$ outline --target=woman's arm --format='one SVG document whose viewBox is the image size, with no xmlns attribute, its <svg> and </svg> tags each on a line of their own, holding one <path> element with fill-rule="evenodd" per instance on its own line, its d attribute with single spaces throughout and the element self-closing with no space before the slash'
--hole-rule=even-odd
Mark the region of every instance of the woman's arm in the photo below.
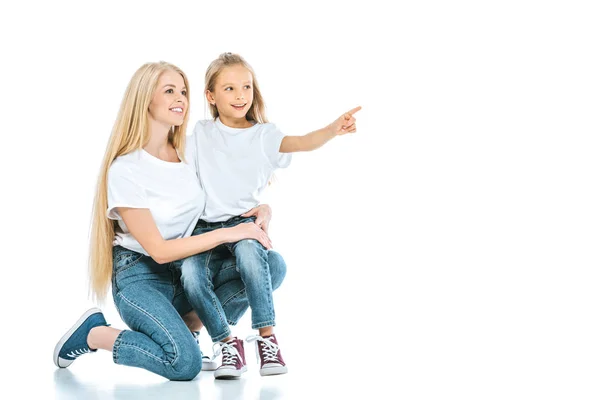
<svg viewBox="0 0 600 400">
<path fill-rule="evenodd" d="M 302 136 L 285 136 L 282 141 L 280 147 L 279 152 L 284 153 L 288 153 L 304 151 L 311 151 L 317 149 L 336 136 L 356 132 L 355 118 L 352 116 L 362 108 L 359 106 L 344 114 L 326 127 L 312 132 Z"/>
<path fill-rule="evenodd" d="M 149 210 L 140 208 L 119 208 L 117 210 L 131 234 L 157 263 L 162 264 L 181 259 L 212 249 L 223 243 L 236 242 L 243 239 L 255 239 L 268 249 L 272 248 L 271 243 L 266 233 L 255 224 L 249 223 L 240 224 L 231 228 L 223 228 L 199 235 L 186 238 L 167 240 L 163 239 Z"/>
</svg>

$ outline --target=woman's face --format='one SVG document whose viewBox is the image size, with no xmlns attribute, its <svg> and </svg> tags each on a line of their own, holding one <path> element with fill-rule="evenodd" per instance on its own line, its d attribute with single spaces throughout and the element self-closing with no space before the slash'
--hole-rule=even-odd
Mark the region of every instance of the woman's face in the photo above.
<svg viewBox="0 0 600 400">
<path fill-rule="evenodd" d="M 215 83 L 214 91 L 206 93 L 208 102 L 216 105 L 221 119 L 230 119 L 235 120 L 244 119 L 253 102 L 253 85 L 252 74 L 248 69 L 241 65 L 232 65 L 224 68 L 219 74 Z"/>
<path fill-rule="evenodd" d="M 184 121 L 188 106 L 187 89 L 184 84 L 183 77 L 178 73 L 171 70 L 167 70 L 160 75 L 156 90 L 149 106 L 149 113 L 151 118 L 158 122 L 168 126 L 180 126 Z"/>
</svg>

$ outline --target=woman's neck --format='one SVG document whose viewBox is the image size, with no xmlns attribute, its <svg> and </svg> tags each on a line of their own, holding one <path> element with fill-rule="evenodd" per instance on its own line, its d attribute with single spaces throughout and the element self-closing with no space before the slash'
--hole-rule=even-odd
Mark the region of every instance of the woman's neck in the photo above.
<svg viewBox="0 0 600 400">
<path fill-rule="evenodd" d="M 169 141 L 169 132 L 171 128 L 170 126 L 166 126 L 154 120 L 150 119 L 149 124 L 149 128 L 150 138 L 147 144 L 142 148 L 147 152 L 153 156 L 165 161 L 176 162 L 180 161 L 173 146 Z"/>
</svg>

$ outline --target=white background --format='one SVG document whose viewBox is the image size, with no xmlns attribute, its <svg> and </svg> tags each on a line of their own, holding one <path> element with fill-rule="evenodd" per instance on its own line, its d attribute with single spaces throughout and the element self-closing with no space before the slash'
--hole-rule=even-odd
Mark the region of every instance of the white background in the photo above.
<svg viewBox="0 0 600 400">
<path fill-rule="evenodd" d="M 273 208 L 272 239 L 288 263 L 288 277 L 275 296 L 279 337 L 291 374 L 277 381 L 254 378 L 219 388 L 209 375 L 180 388 L 188 397 L 301 398 L 357 398 L 588 399 L 599 397 L 599 198 L 600 14 L 592 1 L 515 1 L 433 1 L 393 2 L 170 2 L 136 1 L 3 3 L 0 11 L 3 143 L 1 160 L 2 260 L 1 321 L 3 372 L 0 392 L 18 391 L 13 397 L 84 398 L 114 396 L 172 398 L 175 386 L 149 373 L 113 365 L 108 353 L 86 356 L 71 367 L 69 378 L 83 383 L 64 386 L 50 358 L 55 342 L 91 303 L 87 296 L 88 229 L 97 173 L 124 90 L 135 69 L 147 61 L 169 60 L 187 72 L 191 85 L 191 122 L 208 117 L 202 92 L 204 73 L 210 61 L 226 50 L 242 54 L 255 69 L 267 103 L 269 119 L 291 136 L 320 128 L 357 104 L 364 107 L 357 115 L 358 132 L 335 140 L 313 153 L 297 154 L 288 170 L 280 170 L 265 199 Z M 103 307 L 110 324 L 124 329 L 110 299 Z M 234 332 L 243 337 L 251 333 L 246 316 Z"/>
</svg>

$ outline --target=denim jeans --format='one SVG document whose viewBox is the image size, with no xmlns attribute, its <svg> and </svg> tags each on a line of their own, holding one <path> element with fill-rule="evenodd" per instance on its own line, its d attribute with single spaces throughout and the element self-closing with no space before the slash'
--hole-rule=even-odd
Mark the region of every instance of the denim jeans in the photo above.
<svg viewBox="0 0 600 400">
<path fill-rule="evenodd" d="M 113 347 L 113 361 L 118 364 L 143 368 L 171 380 L 191 380 L 200 372 L 202 364 L 202 355 L 192 334 L 181 317 L 191 310 L 180 283 L 180 270 L 177 263 L 158 264 L 152 258 L 116 245 L 113 249 L 113 265 L 112 288 L 114 303 L 122 319 L 132 329 L 122 331 L 118 336 Z"/>
<path fill-rule="evenodd" d="M 181 261 L 181 279 L 187 298 L 207 329 L 214 343 L 231 335 L 229 325 L 235 325 L 249 305 L 252 312 L 252 329 L 275 325 L 275 315 L 272 292 L 282 283 L 286 269 L 284 261 L 278 253 L 266 249 L 257 240 L 243 240 L 238 242 L 222 245 L 212 250 L 192 256 Z M 192 235 L 197 235 L 221 228 L 233 227 L 241 223 L 253 222 L 254 218 L 235 217 L 225 222 L 210 223 L 200 220 Z M 241 282 L 235 278 L 236 287 L 223 285 L 222 279 L 227 279 L 231 276 L 241 278 Z M 235 255 L 235 267 L 223 260 Z"/>
<path fill-rule="evenodd" d="M 123 330 L 117 338 L 113 347 L 113 361 L 118 364 L 143 368 L 171 380 L 191 380 L 199 373 L 202 363 L 199 347 L 195 339 L 181 317 L 192 310 L 181 285 L 181 261 L 165 264 L 157 264 L 152 258 L 116 245 L 113 249 L 113 265 L 112 288 L 114 303 L 121 317 L 131 330 Z M 218 297 L 227 311 L 228 318 L 231 324 L 236 324 L 248 307 L 245 288 L 237 271 L 234 256 L 222 257 L 222 264 L 214 278 L 214 286 Z M 273 280 L 278 286 L 282 282 L 286 272 L 286 266 L 282 258 L 277 252 L 269 251 L 269 259 L 275 267 Z"/>
</svg>

